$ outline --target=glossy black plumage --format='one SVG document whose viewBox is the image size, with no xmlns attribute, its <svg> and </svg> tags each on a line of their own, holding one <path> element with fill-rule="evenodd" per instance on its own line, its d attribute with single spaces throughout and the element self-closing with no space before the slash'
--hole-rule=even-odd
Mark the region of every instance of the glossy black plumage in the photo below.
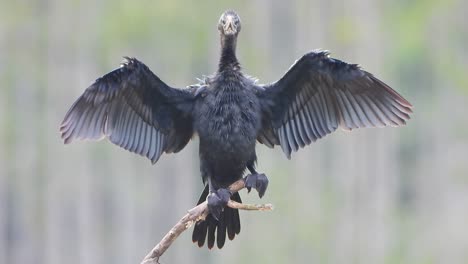
<svg viewBox="0 0 468 264">
<path fill-rule="evenodd" d="M 117 69 L 96 80 L 72 106 L 65 116 L 60 129 L 64 142 L 69 143 L 74 139 L 83 139 L 98 140 L 106 137 L 113 143 L 135 153 L 145 156 L 155 163 L 163 152 L 170 153 L 179 151 L 188 143 L 193 133 L 192 118 L 190 114 L 191 106 L 194 96 L 190 91 L 171 88 L 164 83 L 147 68 L 144 64 L 133 58 L 126 58 L 125 62 Z"/>
<path fill-rule="evenodd" d="M 239 234 L 241 228 L 239 214 L 238 210 L 226 207 L 219 221 L 215 220 L 211 215 L 208 215 L 205 221 L 201 221 L 196 223 L 192 234 L 192 241 L 202 248 L 206 241 L 208 248 L 212 249 L 216 241 L 217 248 L 222 248 L 225 242 L 226 234 L 230 240 L 234 239 L 236 234 Z M 197 204 L 197 205 L 205 201 L 208 195 L 208 186 L 206 186 Z M 231 198 L 233 200 L 240 203 L 242 202 L 239 194 L 235 193 Z"/>
<path fill-rule="evenodd" d="M 227 11 L 221 16 L 218 26 L 220 32 L 221 52 L 218 70 L 214 75 L 205 78 L 198 84 L 192 85 L 185 89 L 172 88 L 163 82 L 142 63 L 135 59 L 127 58 L 121 67 L 96 80 L 72 106 L 64 118 L 60 130 L 65 143 L 69 143 L 75 139 L 85 139 L 98 140 L 106 137 L 113 143 L 135 153 L 145 156 L 155 163 L 163 153 L 179 152 L 188 142 L 193 135 L 198 135 L 200 142 L 200 169 L 205 187 L 198 203 L 208 199 L 210 209 L 222 208 L 225 201 L 221 191 L 243 176 L 247 168 L 255 176 L 251 179 L 262 179 L 261 184 L 249 183 L 253 186 L 263 186 L 260 195 L 266 190 L 269 181 L 255 171 L 256 156 L 255 147 L 257 141 L 271 147 L 279 144 L 288 159 L 292 153 L 340 128 L 347 130 L 363 127 L 401 126 L 410 118 L 412 105 L 387 85 L 356 65 L 330 58 L 326 51 L 313 51 L 300 58 L 281 79 L 274 83 L 266 85 L 257 84 L 256 80 L 244 75 L 235 54 L 238 34 L 241 28 L 240 19 L 234 11 Z M 216 243 L 219 248 L 224 247 L 226 236 L 232 240 L 240 231 L 239 211 L 227 207 L 222 211 L 213 210 L 206 220 L 196 224 L 191 239 L 201 247 L 206 241 L 209 249 Z M 241 202 L 239 194 L 233 194 L 231 199 Z"/>
<path fill-rule="evenodd" d="M 399 126 L 404 125 L 412 112 L 412 105 L 400 95 L 384 83 L 369 73 L 360 69 L 357 65 L 330 58 L 327 51 L 315 51 L 305 55 L 295 63 L 285 75 L 278 81 L 272 84 L 264 85 L 258 96 L 262 102 L 265 111 L 263 127 L 259 134 L 259 142 L 271 147 L 279 144 L 289 159 L 291 153 L 317 140 L 334 131 L 339 127 L 345 130 L 351 130 L 356 128 L 369 127 Z"/>
</svg>

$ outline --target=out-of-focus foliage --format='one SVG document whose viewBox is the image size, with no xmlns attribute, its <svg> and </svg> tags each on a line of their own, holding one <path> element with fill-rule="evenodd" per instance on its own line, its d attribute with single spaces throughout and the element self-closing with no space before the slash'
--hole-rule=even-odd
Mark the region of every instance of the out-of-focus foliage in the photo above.
<svg viewBox="0 0 468 264">
<path fill-rule="evenodd" d="M 468 263 L 468 162 L 468 39 L 467 2 L 458 0 L 375 1 L 369 0 L 329 1 L 325 0 L 265 1 L 155 1 L 151 0 L 77 1 L 40 0 L 36 1 L 3 1 L 0 5 L 0 263 L 137 263 L 197 199 L 202 189 L 198 168 L 197 139 L 178 155 L 165 155 L 156 165 L 104 141 L 99 143 L 79 142 L 64 147 L 59 137 L 58 126 L 67 109 L 94 79 L 118 66 L 122 56 L 135 56 L 147 64 L 161 79 L 174 86 L 181 87 L 196 82 L 195 78 L 216 71 L 219 47 L 216 24 L 221 13 L 228 8 L 240 13 L 243 25 L 238 45 L 238 56 L 247 74 L 259 77 L 262 83 L 277 80 L 299 56 L 315 48 L 329 49 L 334 57 L 360 64 L 400 92 L 415 106 L 413 118 L 406 127 L 338 132 L 293 155 L 292 161 L 286 160 L 280 150 L 258 146 L 259 170 L 270 177 L 270 186 L 263 201 L 274 203 L 275 211 L 266 213 L 241 212 L 242 232 L 234 241 L 229 241 L 222 250 L 199 249 L 190 242 L 190 231 L 183 234 L 164 256 L 165 263 Z M 245 202 L 260 202 L 255 194 L 240 193 Z"/>
</svg>

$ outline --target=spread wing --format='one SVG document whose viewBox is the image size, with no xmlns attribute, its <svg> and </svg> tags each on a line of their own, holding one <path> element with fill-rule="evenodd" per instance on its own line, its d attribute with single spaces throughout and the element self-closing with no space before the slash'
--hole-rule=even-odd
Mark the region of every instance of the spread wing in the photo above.
<svg viewBox="0 0 468 264">
<path fill-rule="evenodd" d="M 257 138 L 259 142 L 271 147 L 275 145 L 281 145 L 283 151 L 289 159 L 291 153 L 333 132 L 339 127 L 345 130 L 350 130 L 363 127 L 373 127 L 396 126 L 404 125 L 410 117 L 412 105 L 394 90 L 368 72 L 361 69 L 357 65 L 330 58 L 326 51 L 315 51 L 305 55 L 295 63 L 281 79 L 274 83 L 259 88 L 258 96 L 264 110 L 263 126 Z"/>
<path fill-rule="evenodd" d="M 105 137 L 115 144 L 129 151 L 145 156 L 155 163 L 163 152 L 170 153 L 180 151 L 188 142 L 193 134 L 191 111 L 193 96 L 189 91 L 169 87 L 150 71 L 148 67 L 134 58 L 126 58 L 125 62 L 117 69 L 96 80 L 77 100 L 71 107 L 65 116 L 60 128 L 61 135 L 66 144 L 76 139 L 100 140 Z"/>
</svg>

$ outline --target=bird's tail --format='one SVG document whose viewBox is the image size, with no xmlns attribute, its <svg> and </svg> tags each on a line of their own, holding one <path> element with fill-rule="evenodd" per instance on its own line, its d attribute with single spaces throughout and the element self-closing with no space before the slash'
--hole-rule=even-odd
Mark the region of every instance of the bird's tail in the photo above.
<svg viewBox="0 0 468 264">
<path fill-rule="evenodd" d="M 234 239 L 235 235 L 240 233 L 240 222 L 239 213 L 238 209 L 233 209 L 229 207 L 225 207 L 223 211 L 220 216 L 219 221 L 215 220 L 211 214 L 209 214 L 204 221 L 200 221 L 196 223 L 192 236 L 192 241 L 198 244 L 198 246 L 202 248 L 207 238 L 207 245 L 209 249 L 213 248 L 215 239 L 217 243 L 217 247 L 221 249 L 224 245 L 226 238 L 226 232 L 229 239 L 232 240 Z M 197 204 L 199 204 L 205 201 L 207 197 L 208 193 L 208 186 L 206 186 Z M 231 198 L 234 201 L 241 203 L 241 199 L 238 193 L 234 193 Z"/>
</svg>

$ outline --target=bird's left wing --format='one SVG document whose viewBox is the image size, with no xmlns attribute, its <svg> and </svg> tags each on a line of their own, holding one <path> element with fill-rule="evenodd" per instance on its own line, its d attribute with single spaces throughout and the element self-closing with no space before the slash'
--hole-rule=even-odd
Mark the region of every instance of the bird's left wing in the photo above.
<svg viewBox="0 0 468 264">
<path fill-rule="evenodd" d="M 170 153 L 180 151 L 188 142 L 193 134 L 191 111 L 193 100 L 193 94 L 187 90 L 176 89 L 165 84 L 142 63 L 134 58 L 127 58 L 125 62 L 117 69 L 96 80 L 75 102 L 65 116 L 60 128 L 61 135 L 65 143 L 69 143 L 75 139 L 82 139 L 99 140 L 105 137 L 115 144 L 129 151 L 145 156 L 155 164 L 163 152 Z"/>
<path fill-rule="evenodd" d="M 275 145 L 281 145 L 283 151 L 289 159 L 291 153 L 317 140 L 334 131 L 339 127 L 345 130 L 351 130 L 355 128 L 367 127 L 402 126 L 410 116 L 412 105 L 394 90 L 371 74 L 361 69 L 357 65 L 330 58 L 326 51 L 315 51 L 305 55 L 295 63 L 281 79 L 274 83 L 260 87 L 258 94 L 264 112 L 262 128 L 257 138 L 259 142 L 271 147 Z"/>
</svg>

